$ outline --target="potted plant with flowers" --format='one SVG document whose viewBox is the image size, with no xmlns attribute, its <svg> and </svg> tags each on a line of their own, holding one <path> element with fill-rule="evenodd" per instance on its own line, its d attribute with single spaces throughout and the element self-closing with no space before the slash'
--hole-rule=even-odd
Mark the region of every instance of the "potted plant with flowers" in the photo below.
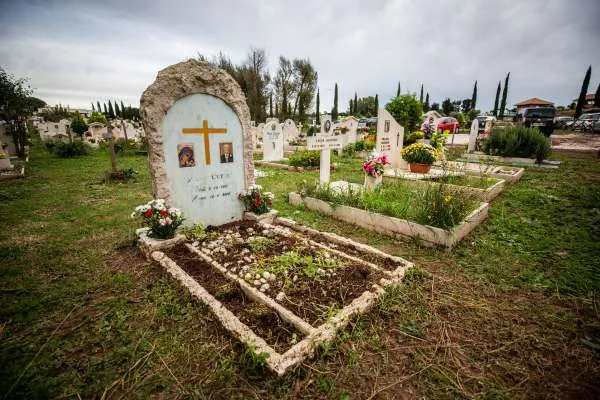
<svg viewBox="0 0 600 400">
<path fill-rule="evenodd" d="M 148 236 L 154 239 L 162 239 L 160 240 L 170 239 L 174 237 L 178 227 L 182 224 L 184 220 L 182 212 L 176 208 L 168 206 L 163 199 L 155 199 L 145 204 L 138 206 L 131 215 L 132 218 L 139 217 L 142 219 L 142 223 L 148 230 Z"/>
<path fill-rule="evenodd" d="M 382 184 L 382 178 L 384 171 L 385 165 L 389 165 L 386 153 L 378 156 L 372 157 L 368 159 L 363 163 L 362 167 L 365 174 L 365 179 L 364 186 L 366 190 L 372 190 Z"/>
<path fill-rule="evenodd" d="M 274 194 L 270 192 L 262 192 L 262 186 L 255 184 L 249 187 L 245 192 L 238 194 L 238 198 L 244 206 L 246 211 L 245 216 L 246 219 L 257 220 L 273 219 L 277 215 L 277 211 L 272 210 L 272 202 L 274 199 Z"/>
<path fill-rule="evenodd" d="M 404 148 L 401 153 L 403 159 L 409 163 L 410 171 L 414 173 L 421 173 L 423 174 L 429 172 L 431 166 L 436 160 L 438 155 L 436 149 L 431 145 L 423 143 L 415 143 Z"/>
</svg>

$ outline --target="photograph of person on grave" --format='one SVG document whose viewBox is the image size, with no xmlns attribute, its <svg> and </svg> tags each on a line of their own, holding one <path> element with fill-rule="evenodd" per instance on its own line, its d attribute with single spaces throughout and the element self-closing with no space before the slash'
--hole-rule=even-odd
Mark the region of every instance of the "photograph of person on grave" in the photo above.
<svg viewBox="0 0 600 400">
<path fill-rule="evenodd" d="M 330 131 L 331 127 L 331 121 L 329 120 L 327 120 L 324 125 L 324 131 L 328 133 Z"/>
<path fill-rule="evenodd" d="M 219 144 L 221 163 L 230 163 L 234 161 L 233 157 L 232 148 L 232 144 L 231 142 L 227 142 L 225 143 L 221 143 Z"/>
<path fill-rule="evenodd" d="M 190 143 L 184 143 L 182 144 L 178 144 L 177 148 L 179 164 L 179 168 L 193 167 L 195 166 L 194 145 Z"/>
</svg>

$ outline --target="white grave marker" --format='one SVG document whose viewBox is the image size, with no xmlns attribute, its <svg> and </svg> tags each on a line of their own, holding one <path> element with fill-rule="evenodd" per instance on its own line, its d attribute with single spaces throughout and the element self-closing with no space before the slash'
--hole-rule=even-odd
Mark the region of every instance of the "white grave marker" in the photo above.
<svg viewBox="0 0 600 400">
<path fill-rule="evenodd" d="M 400 154 L 403 146 L 404 129 L 393 117 L 387 110 L 381 108 L 378 110 L 377 133 L 377 138 L 375 151 L 381 154 L 386 154 L 390 163 L 388 168 L 393 169 L 406 168 L 406 164 L 403 160 Z"/>
<path fill-rule="evenodd" d="M 157 79 L 143 94 L 141 100 L 141 116 L 148 139 L 153 195 L 182 210 L 188 224 L 220 225 L 242 219 L 243 207 L 237 196 L 254 182 L 252 155 L 252 141 L 248 108 L 239 85 L 224 71 L 193 60 L 189 60 L 169 67 L 159 72 Z"/>
<path fill-rule="evenodd" d="M 279 124 L 277 119 L 268 120 L 263 129 L 263 161 L 276 161 L 284 159 L 284 146 L 283 133 L 281 128 L 281 124 Z"/>
<path fill-rule="evenodd" d="M 478 119 L 474 118 L 471 125 L 468 144 L 468 148 L 467 151 L 470 152 L 474 151 L 476 146 L 476 141 L 478 133 L 479 125 Z"/>
<path fill-rule="evenodd" d="M 341 136 L 312 136 L 307 138 L 307 149 L 321 151 L 320 158 L 320 182 L 321 184 L 329 182 L 330 178 L 330 157 L 331 149 L 342 149 L 343 145 L 343 140 Z"/>
</svg>

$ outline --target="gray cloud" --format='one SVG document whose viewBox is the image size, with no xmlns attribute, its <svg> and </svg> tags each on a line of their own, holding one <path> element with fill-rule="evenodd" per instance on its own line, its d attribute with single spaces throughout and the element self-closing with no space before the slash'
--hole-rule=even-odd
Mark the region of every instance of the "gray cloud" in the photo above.
<svg viewBox="0 0 600 400">
<path fill-rule="evenodd" d="M 59 103 L 87 107 L 94 100 L 121 99 L 127 104 L 137 105 L 142 92 L 154 79 L 158 70 L 170 64 L 195 56 L 199 52 L 210 55 L 222 50 L 236 62 L 241 62 L 250 46 L 264 47 L 268 53 L 271 72 L 275 72 L 278 55 L 311 59 L 318 72 L 323 108 L 330 109 L 334 83 L 338 82 L 340 89 L 340 107 L 344 109 L 356 90 L 360 96 L 379 94 L 381 104 L 393 96 L 399 79 L 404 91 L 418 91 L 422 82 L 433 100 L 470 98 L 473 80 L 478 80 L 478 106 L 484 109 L 491 109 L 497 84 L 510 70 L 509 104 L 534 96 L 554 101 L 559 105 L 567 104 L 577 96 L 587 66 L 592 65 L 593 71 L 590 92 L 596 88 L 600 75 L 600 55 L 597 51 L 600 40 L 600 3 L 593 1 L 530 0 L 526 1 L 384 1 L 267 1 L 263 2 L 222 0 L 153 2 L 154 1 L 60 1 L 3 2 L 0 6 L 0 64 L 16 76 L 29 76 L 37 95 L 52 104 Z"/>
</svg>

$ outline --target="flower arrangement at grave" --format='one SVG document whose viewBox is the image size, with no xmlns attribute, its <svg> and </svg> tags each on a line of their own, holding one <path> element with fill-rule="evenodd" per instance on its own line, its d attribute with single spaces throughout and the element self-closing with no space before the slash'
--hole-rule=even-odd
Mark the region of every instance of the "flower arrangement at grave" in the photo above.
<svg viewBox="0 0 600 400">
<path fill-rule="evenodd" d="M 437 154 L 437 159 L 441 159 L 444 158 L 445 150 L 445 146 L 447 142 L 450 133 L 449 129 L 444 131 L 436 131 L 431 137 L 430 143 L 432 147 L 436 150 Z"/>
<path fill-rule="evenodd" d="M 438 158 L 438 151 L 433 146 L 423 143 L 414 143 L 404 148 L 401 152 L 402 158 L 409 164 L 411 172 L 420 173 L 427 173 L 431 167 L 431 166 Z"/>
<path fill-rule="evenodd" d="M 384 154 L 375 157 L 371 157 L 364 162 L 362 166 L 363 171 L 369 176 L 371 176 L 375 178 L 383 175 L 385 165 L 390 165 L 386 154 Z"/>
<path fill-rule="evenodd" d="M 149 236 L 158 239 L 167 239 L 173 237 L 178 227 L 183 223 L 184 219 L 182 212 L 178 209 L 167 205 L 163 199 L 154 199 L 145 204 L 136 207 L 134 211 L 131 215 L 131 218 L 140 217 L 144 226 L 150 228 Z"/>
<path fill-rule="evenodd" d="M 238 198 L 243 204 L 246 210 L 255 214 L 259 215 L 267 213 L 271 210 L 272 206 L 272 202 L 274 198 L 274 194 L 270 192 L 262 192 L 262 186 L 256 184 L 252 185 L 243 193 L 238 194 Z"/>
</svg>

